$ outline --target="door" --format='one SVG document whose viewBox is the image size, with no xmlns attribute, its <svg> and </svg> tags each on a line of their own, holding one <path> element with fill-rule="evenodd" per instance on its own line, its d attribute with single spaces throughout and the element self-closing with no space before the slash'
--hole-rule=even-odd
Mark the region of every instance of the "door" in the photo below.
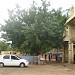
<svg viewBox="0 0 75 75">
<path fill-rule="evenodd" d="M 11 65 L 14 66 L 19 66 L 20 62 L 20 60 L 17 56 L 11 55 Z"/>
<path fill-rule="evenodd" d="M 6 55 L 4 56 L 3 57 L 3 62 L 5 66 L 11 65 L 10 64 L 11 60 L 10 59 L 10 55 Z"/>
<path fill-rule="evenodd" d="M 73 43 L 73 48 L 74 60 L 73 59 L 75 65 L 75 43 Z"/>
<path fill-rule="evenodd" d="M 75 53 L 74 55 L 74 65 L 75 63 Z"/>
</svg>

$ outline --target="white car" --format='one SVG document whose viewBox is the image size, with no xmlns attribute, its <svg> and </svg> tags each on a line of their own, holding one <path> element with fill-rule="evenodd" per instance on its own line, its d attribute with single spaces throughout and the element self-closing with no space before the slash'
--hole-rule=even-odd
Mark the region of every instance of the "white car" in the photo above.
<svg viewBox="0 0 75 75">
<path fill-rule="evenodd" d="M 23 59 L 22 59 L 19 57 L 15 55 L 9 54 L 4 54 L 6 55 L 1 55 L 0 58 L 0 67 L 7 66 L 19 66 L 23 68 L 23 67 L 28 66 L 29 62 L 27 60 Z"/>
</svg>

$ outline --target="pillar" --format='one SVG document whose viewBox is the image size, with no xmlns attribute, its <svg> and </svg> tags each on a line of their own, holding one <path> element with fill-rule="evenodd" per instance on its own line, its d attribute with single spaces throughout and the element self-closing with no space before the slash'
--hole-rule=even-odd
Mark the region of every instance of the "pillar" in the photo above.
<svg viewBox="0 0 75 75">
<path fill-rule="evenodd" d="M 74 50 L 73 46 L 73 42 L 71 45 L 72 48 L 72 62 L 74 62 L 74 51 L 73 50 Z"/>
<path fill-rule="evenodd" d="M 72 63 L 72 43 L 69 41 L 68 53 L 68 63 Z"/>
</svg>

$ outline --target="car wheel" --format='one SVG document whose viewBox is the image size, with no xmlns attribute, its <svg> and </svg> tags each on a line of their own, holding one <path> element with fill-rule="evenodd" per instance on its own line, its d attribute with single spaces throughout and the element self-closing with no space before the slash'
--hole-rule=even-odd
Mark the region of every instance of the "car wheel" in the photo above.
<svg viewBox="0 0 75 75">
<path fill-rule="evenodd" d="M 24 62 L 23 64 L 22 62 L 20 65 L 21 68 L 24 68 L 25 66 Z"/>
<path fill-rule="evenodd" d="M 3 67 L 5 65 L 2 63 L 0 63 L 0 67 Z"/>
</svg>

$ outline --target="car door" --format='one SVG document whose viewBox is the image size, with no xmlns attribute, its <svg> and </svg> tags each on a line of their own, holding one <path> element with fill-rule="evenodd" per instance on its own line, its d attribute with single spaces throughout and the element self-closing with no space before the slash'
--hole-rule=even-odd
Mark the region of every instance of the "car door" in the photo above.
<svg viewBox="0 0 75 75">
<path fill-rule="evenodd" d="M 11 60 L 10 59 L 10 55 L 4 55 L 3 58 L 3 62 L 5 66 L 11 65 L 10 64 Z"/>
<path fill-rule="evenodd" d="M 14 66 L 19 66 L 20 62 L 20 60 L 17 56 L 11 55 L 11 65 Z"/>
</svg>

